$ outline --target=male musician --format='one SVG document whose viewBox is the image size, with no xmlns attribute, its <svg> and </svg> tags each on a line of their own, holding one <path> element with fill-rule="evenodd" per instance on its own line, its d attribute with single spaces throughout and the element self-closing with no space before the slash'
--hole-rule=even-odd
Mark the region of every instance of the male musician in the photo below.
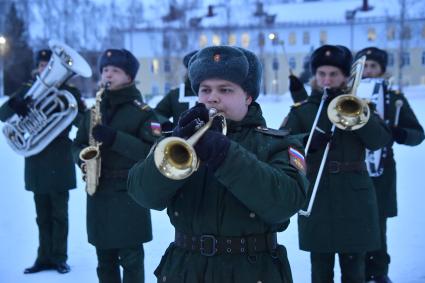
<svg viewBox="0 0 425 283">
<path fill-rule="evenodd" d="M 396 185 L 396 168 L 392 146 L 394 142 L 411 146 L 419 145 L 424 139 L 424 131 L 419 123 L 406 98 L 404 95 L 396 91 L 388 89 L 387 83 L 383 80 L 376 83 L 381 83 L 383 87 L 383 92 L 376 93 L 382 97 L 373 97 L 378 112 L 392 130 L 392 140 L 384 147 L 376 151 L 372 152 L 367 156 L 375 156 L 377 153 L 380 158 L 376 158 L 377 164 L 371 159 L 367 159 L 376 170 L 368 170 L 373 181 L 377 197 L 379 212 L 381 243 L 381 247 L 366 254 L 366 278 L 369 282 L 386 283 L 392 282 L 388 276 L 390 257 L 387 251 L 386 230 L 387 218 L 397 216 Z M 356 54 L 356 59 L 366 55 L 366 61 L 363 76 L 365 78 L 384 78 L 388 60 L 387 52 L 381 49 L 374 47 L 368 47 L 361 50 Z"/>
<path fill-rule="evenodd" d="M 319 114 L 317 126 L 312 133 L 311 143 L 308 149 L 307 158 L 308 178 L 313 186 L 317 178 L 320 182 L 310 216 L 298 215 L 300 249 L 310 251 L 312 283 L 333 282 L 335 253 L 338 253 L 342 276 L 342 282 L 364 282 L 364 257 L 366 252 L 375 249 L 380 246 L 377 204 L 372 182 L 366 170 L 364 159 L 366 148 L 374 150 L 379 148 L 388 143 L 390 139 L 390 132 L 378 115 L 372 112 L 368 121 L 360 128 L 352 131 L 342 130 L 338 128 L 332 132 L 332 124 L 327 115 L 327 110 L 329 102 L 344 93 L 351 67 L 352 59 L 351 53 L 346 47 L 337 45 L 324 45 L 313 52 L 311 59 L 311 69 L 314 76 L 312 83 L 312 92 L 307 101 L 298 107 L 292 108 L 283 126 L 294 134 L 310 132 L 315 118 Z M 319 167 L 324 158 L 326 163 L 322 174 L 318 175 Z M 317 112 L 323 96 L 323 111 Z M 325 156 L 325 147 L 330 143 L 329 153 Z"/>
<path fill-rule="evenodd" d="M 159 282 L 293 282 L 285 248 L 277 243 L 276 233 L 286 229 L 290 218 L 301 206 L 305 199 L 306 179 L 304 175 L 303 157 L 301 144 L 285 132 L 266 128 L 260 105 L 255 101 L 259 94 L 262 72 L 262 66 L 255 54 L 245 49 L 227 46 L 215 46 L 202 49 L 189 61 L 189 79 L 200 103 L 183 113 L 173 131 L 172 136 L 186 139 L 194 134 L 200 126 L 210 121 L 208 109 L 214 108 L 225 116 L 227 123 L 227 135 L 223 135 L 220 117 L 215 117 L 210 127 L 194 147 L 200 162 L 200 168 L 183 181 L 166 178 L 157 168 L 152 154 L 132 168 L 129 175 L 129 193 L 143 206 L 160 210 L 166 208 L 172 224 L 175 228 L 176 239 L 168 248 L 155 272 Z"/>
<path fill-rule="evenodd" d="M 73 144 L 74 160 L 82 166 L 84 175 L 97 174 L 96 172 L 87 171 L 85 166 L 79 158 L 80 151 L 89 145 L 90 134 L 97 142 L 101 142 L 100 152 L 101 156 L 101 169 L 99 183 L 97 190 L 92 196 L 87 195 L 87 231 L 89 243 L 95 246 L 98 260 L 97 273 L 100 283 L 116 283 L 120 282 L 133 283 L 139 283 L 144 282 L 144 256 L 143 243 L 150 241 L 152 238 L 150 214 L 149 210 L 140 206 L 128 196 L 126 187 L 128 171 L 136 162 L 145 158 L 156 138 L 161 132 L 152 109 L 143 102 L 141 94 L 135 85 L 134 80 L 139 67 L 139 63 L 132 53 L 124 49 L 108 49 L 99 57 L 99 70 L 101 74 L 101 84 L 109 85 L 103 94 L 100 109 L 102 123 L 95 125 L 91 125 L 91 112 L 87 111 L 78 131 Z M 122 282 L 120 273 L 120 265 L 124 270 Z"/>
<path fill-rule="evenodd" d="M 51 269 L 55 269 L 61 274 L 70 272 L 70 268 L 67 263 L 68 211 L 69 190 L 76 187 L 75 167 L 71 153 L 71 141 L 68 137 L 71 125 L 60 134 L 43 150 L 39 153 L 25 158 L 25 189 L 34 193 L 34 197 L 36 212 L 36 220 L 39 231 L 39 244 L 37 257 L 33 266 L 25 269 L 24 273 L 29 274 Z M 4 122 L 13 115 L 17 114 L 21 117 L 27 116 L 32 98 L 24 97 L 34 82 L 30 82 L 23 85 L 0 109 L 0 120 Z M 50 50 L 43 49 L 37 52 L 36 59 L 37 74 L 41 74 L 49 61 L 52 54 Z M 77 126 L 81 113 L 85 111 L 85 106 L 81 99 L 79 90 L 64 83 L 61 88 L 72 93 L 78 101 L 79 113 L 73 123 Z"/>
<path fill-rule="evenodd" d="M 179 88 L 176 88 L 169 91 L 156 106 L 155 111 L 166 118 L 173 117 L 173 124 L 166 123 L 162 125 L 164 131 L 172 130 L 173 127 L 177 122 L 182 112 L 194 106 L 197 99 L 196 94 L 192 91 L 188 77 L 186 72 L 184 84 L 182 83 Z M 187 70 L 189 61 L 191 58 L 197 51 L 192 51 L 184 56 L 183 60 L 183 64 Z M 168 124 L 168 129 L 166 128 Z"/>
</svg>

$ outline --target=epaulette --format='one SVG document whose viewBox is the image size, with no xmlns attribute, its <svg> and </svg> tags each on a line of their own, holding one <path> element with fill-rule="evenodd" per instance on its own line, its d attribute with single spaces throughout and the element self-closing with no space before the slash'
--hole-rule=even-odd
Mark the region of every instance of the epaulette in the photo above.
<svg viewBox="0 0 425 283">
<path fill-rule="evenodd" d="M 302 100 L 304 101 L 300 101 L 295 103 L 291 106 L 291 108 L 295 108 L 300 106 L 306 103 L 308 101 L 306 100 Z"/>
<path fill-rule="evenodd" d="M 281 130 L 273 129 L 262 126 L 257 126 L 255 130 L 258 132 L 268 135 L 275 136 L 283 137 L 289 135 L 289 131 L 285 130 Z"/>
<path fill-rule="evenodd" d="M 149 105 L 138 100 L 138 99 L 134 99 L 136 100 L 133 100 L 133 103 L 139 108 L 143 111 L 150 111 L 151 109 Z"/>
</svg>

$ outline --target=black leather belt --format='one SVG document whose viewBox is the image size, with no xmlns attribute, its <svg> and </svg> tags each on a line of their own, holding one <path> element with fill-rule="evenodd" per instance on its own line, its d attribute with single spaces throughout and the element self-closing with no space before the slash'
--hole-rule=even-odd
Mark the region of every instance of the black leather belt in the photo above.
<svg viewBox="0 0 425 283">
<path fill-rule="evenodd" d="M 101 178 L 110 179 L 127 179 L 129 171 L 130 170 L 124 169 L 126 170 L 109 170 L 101 168 Z"/>
<path fill-rule="evenodd" d="M 178 247 L 194 252 L 198 252 L 204 256 L 212 256 L 220 254 L 240 254 L 255 255 L 255 253 L 267 251 L 271 253 L 277 248 L 277 233 L 260 234 L 240 237 L 228 237 L 208 235 L 195 236 L 181 233 L 176 230 L 174 244 Z"/>
<path fill-rule="evenodd" d="M 356 172 L 367 171 L 367 169 L 366 165 L 364 161 L 349 162 L 329 161 L 328 161 L 326 165 L 326 167 L 329 173 L 334 173 L 332 174 L 343 172 Z"/>
</svg>

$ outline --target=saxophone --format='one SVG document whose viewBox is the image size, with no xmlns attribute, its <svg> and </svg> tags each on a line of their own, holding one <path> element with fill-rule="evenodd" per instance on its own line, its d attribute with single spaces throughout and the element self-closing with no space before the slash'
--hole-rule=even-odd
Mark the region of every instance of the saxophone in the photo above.
<svg viewBox="0 0 425 283">
<path fill-rule="evenodd" d="M 95 102 L 95 106 L 90 111 L 89 141 L 89 145 L 80 151 L 79 157 L 85 164 L 85 172 L 84 178 L 86 182 L 86 192 L 91 196 L 95 193 L 97 188 L 99 184 L 99 180 L 101 173 L 101 161 L 100 150 L 101 142 L 96 141 L 92 135 L 92 131 L 94 127 L 102 122 L 102 117 L 100 107 L 104 91 L 106 90 L 110 83 L 106 83 L 105 85 L 100 87 L 96 94 Z"/>
</svg>

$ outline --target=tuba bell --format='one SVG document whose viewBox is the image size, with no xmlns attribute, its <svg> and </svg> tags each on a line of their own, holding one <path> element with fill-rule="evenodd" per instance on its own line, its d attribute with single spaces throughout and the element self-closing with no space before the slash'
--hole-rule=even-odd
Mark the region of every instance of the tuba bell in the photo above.
<svg viewBox="0 0 425 283">
<path fill-rule="evenodd" d="M 370 110 L 366 101 L 356 96 L 357 89 L 362 77 L 366 56 L 363 56 L 353 63 L 347 90 L 347 94 L 335 97 L 330 103 L 327 110 L 328 117 L 333 124 L 340 129 L 349 131 L 358 129 L 364 126 L 370 118 Z"/>
<path fill-rule="evenodd" d="M 69 92 L 65 90 L 58 90 L 63 83 L 76 74 L 87 78 L 92 75 L 92 71 L 85 59 L 69 46 L 56 40 L 49 40 L 49 46 L 52 51 L 52 56 L 43 72 L 37 76 L 36 81 L 23 97 L 30 98 L 29 111 L 27 116 L 21 117 L 16 114 L 9 118 L 6 122 L 2 130 L 10 147 L 17 153 L 25 157 L 31 156 L 40 152 L 67 127 L 72 123 L 78 112 L 77 102 L 74 96 Z"/>
<path fill-rule="evenodd" d="M 154 151 L 154 157 L 155 165 L 162 174 L 168 178 L 175 180 L 181 180 L 188 177 L 199 168 L 199 159 L 196 154 L 194 147 L 193 147 L 206 131 L 210 128 L 215 117 L 221 118 L 222 128 L 222 134 L 226 136 L 227 128 L 226 121 L 224 115 L 220 113 L 218 113 L 216 109 L 211 108 L 209 112 L 209 121 L 195 132 L 191 137 L 186 140 L 179 137 L 168 137 L 159 142 Z"/>
</svg>

